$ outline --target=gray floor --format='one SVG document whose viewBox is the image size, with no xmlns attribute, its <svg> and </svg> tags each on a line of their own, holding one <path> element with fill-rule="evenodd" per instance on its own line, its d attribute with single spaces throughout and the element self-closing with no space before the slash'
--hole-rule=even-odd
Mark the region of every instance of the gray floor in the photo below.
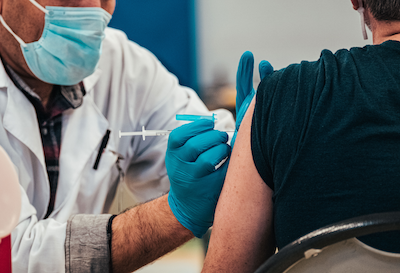
<svg viewBox="0 0 400 273">
<path fill-rule="evenodd" d="M 141 273 L 200 273 L 201 271 L 204 258 L 204 252 L 203 248 L 202 243 L 199 239 L 194 239 L 189 242 L 180 248 L 156 261 L 154 263 L 144 267 L 136 272 Z"/>
<path fill-rule="evenodd" d="M 142 273 L 200 273 L 201 270 L 202 269 L 190 262 L 186 261 L 165 261 L 161 262 L 162 261 L 158 262 L 154 263 L 156 264 L 149 265 L 135 272 Z"/>
</svg>

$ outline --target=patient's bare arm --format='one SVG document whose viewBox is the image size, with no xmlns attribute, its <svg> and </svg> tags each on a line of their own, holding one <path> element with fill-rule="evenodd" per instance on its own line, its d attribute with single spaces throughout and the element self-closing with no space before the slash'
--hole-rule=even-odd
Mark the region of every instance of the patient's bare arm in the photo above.
<svg viewBox="0 0 400 273">
<path fill-rule="evenodd" d="M 238 272 L 242 273 L 247 272 L 253 272 L 261 263 L 274 253 L 273 225 L 272 221 L 273 217 L 272 191 L 265 183 L 259 175 L 255 167 L 251 151 L 251 124 L 255 101 L 253 100 L 241 124 L 237 139 L 234 147 L 227 175 L 223 189 L 217 205 L 214 223 L 208 252 L 202 272 Z"/>
</svg>

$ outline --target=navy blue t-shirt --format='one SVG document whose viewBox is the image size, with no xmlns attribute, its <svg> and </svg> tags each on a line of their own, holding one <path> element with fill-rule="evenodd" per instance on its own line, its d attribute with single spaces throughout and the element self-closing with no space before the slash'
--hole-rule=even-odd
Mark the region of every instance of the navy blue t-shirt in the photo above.
<svg viewBox="0 0 400 273">
<path fill-rule="evenodd" d="M 388 41 L 380 45 L 374 45 L 346 50 L 340 50 L 334 54 L 327 50 L 322 51 L 320 59 L 315 62 L 303 62 L 275 72 L 261 82 L 258 90 L 252 128 L 252 149 L 254 161 L 260 175 L 273 191 L 275 236 L 279 248 L 306 234 L 323 226 L 354 217 L 372 213 L 400 211 L 400 42 Z M 389 251 L 400 252 L 400 232 L 391 232 L 377 236 L 363 237 L 362 241 L 375 247 Z"/>
</svg>

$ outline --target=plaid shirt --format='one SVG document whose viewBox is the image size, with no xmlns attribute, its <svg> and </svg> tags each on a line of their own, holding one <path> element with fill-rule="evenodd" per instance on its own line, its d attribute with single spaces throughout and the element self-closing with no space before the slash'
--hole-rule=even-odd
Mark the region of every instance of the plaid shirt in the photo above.
<svg viewBox="0 0 400 273">
<path fill-rule="evenodd" d="M 12 69 L 9 65 L 5 64 L 5 68 L 9 76 L 18 89 L 23 92 L 35 108 L 39 125 L 44 153 L 46 166 L 50 185 L 50 199 L 47 212 L 45 218 L 49 216 L 53 210 L 55 202 L 59 175 L 59 160 L 61 145 L 62 121 L 62 113 L 66 110 L 71 108 L 75 109 L 81 105 L 85 94 L 85 90 L 82 82 L 74 86 L 64 86 L 54 85 L 46 107 L 44 107 L 40 98 Z"/>
</svg>

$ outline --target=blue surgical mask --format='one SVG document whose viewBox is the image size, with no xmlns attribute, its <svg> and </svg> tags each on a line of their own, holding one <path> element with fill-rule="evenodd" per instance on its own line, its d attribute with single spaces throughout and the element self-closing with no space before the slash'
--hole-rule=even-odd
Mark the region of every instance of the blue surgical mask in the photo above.
<svg viewBox="0 0 400 273">
<path fill-rule="evenodd" d="M 27 64 L 35 76 L 44 82 L 60 85 L 74 85 L 80 82 L 86 77 L 92 74 L 95 70 L 101 55 L 101 48 L 105 29 L 111 19 L 111 15 L 102 8 L 94 7 L 57 7 L 47 6 L 45 9 L 33 0 L 28 0 L 45 13 L 45 26 L 41 37 L 38 41 L 30 43 L 26 43 L 12 31 L 0 14 L 0 20 L 3 25 L 15 38 L 20 43 L 23 54 Z"/>
</svg>

